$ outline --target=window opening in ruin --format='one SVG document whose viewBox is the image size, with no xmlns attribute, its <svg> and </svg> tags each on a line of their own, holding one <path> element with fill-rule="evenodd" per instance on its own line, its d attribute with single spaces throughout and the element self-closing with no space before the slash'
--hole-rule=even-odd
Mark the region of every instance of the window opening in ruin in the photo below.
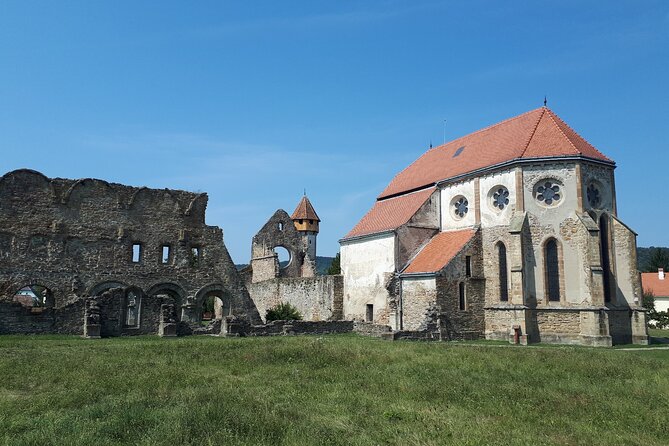
<svg viewBox="0 0 669 446">
<path fill-rule="evenodd" d="M 374 312 L 373 308 L 373 304 L 367 304 L 366 307 L 366 321 L 368 322 L 372 322 L 373 320 Z"/>
<path fill-rule="evenodd" d="M 36 284 L 32 284 L 23 287 L 16 291 L 13 297 L 13 301 L 20 303 L 22 306 L 30 308 L 48 308 L 54 306 L 53 294 L 50 289 L 44 286 Z"/>
<path fill-rule="evenodd" d="M 161 263 L 164 264 L 168 264 L 170 261 L 170 246 L 168 245 L 163 245 L 162 248 Z"/>
<path fill-rule="evenodd" d="M 606 214 L 603 214 L 600 218 L 600 246 L 601 264 L 603 271 L 603 280 L 604 296 L 605 302 L 611 302 L 611 270 L 610 266 L 609 231 L 609 226 Z"/>
<path fill-rule="evenodd" d="M 274 247 L 275 254 L 277 255 L 277 259 L 279 263 L 279 268 L 284 269 L 290 264 L 291 258 L 290 252 L 285 248 L 281 246 Z"/>
<path fill-rule="evenodd" d="M 560 272 L 557 240 L 551 239 L 546 243 L 545 248 L 546 291 L 549 301 L 560 301 Z"/>
<path fill-rule="evenodd" d="M 277 226 L 279 231 L 283 231 L 284 227 L 284 223 L 283 222 L 279 222 Z"/>
<path fill-rule="evenodd" d="M 221 320 L 223 317 L 231 314 L 230 299 L 224 299 L 216 292 L 205 296 L 202 302 L 202 306 L 201 310 L 200 319 L 203 323 L 207 323 L 213 320 Z"/>
<path fill-rule="evenodd" d="M 498 255 L 499 275 L 500 297 L 500 301 L 506 302 L 509 298 L 508 287 L 507 264 L 506 248 L 504 244 L 500 242 L 498 245 Z"/>
<path fill-rule="evenodd" d="M 466 294 L 465 283 L 460 281 L 459 286 L 459 310 L 463 311 L 466 310 Z"/>
<path fill-rule="evenodd" d="M 190 257 L 189 262 L 190 266 L 195 268 L 199 266 L 201 258 L 201 251 L 200 247 L 196 246 L 192 246 L 190 250 Z"/>
<path fill-rule="evenodd" d="M 132 246 L 132 262 L 134 263 L 138 263 L 141 261 L 142 253 L 142 245 L 138 243 L 134 243 Z"/>
<path fill-rule="evenodd" d="M 140 298 L 138 294 L 135 291 L 131 290 L 127 292 L 126 299 L 126 314 L 125 325 L 128 327 L 135 327 L 139 326 L 139 320 Z"/>
<path fill-rule="evenodd" d="M 465 269 L 466 277 L 471 277 L 472 273 L 471 272 L 471 256 L 466 256 L 465 259 Z"/>
</svg>

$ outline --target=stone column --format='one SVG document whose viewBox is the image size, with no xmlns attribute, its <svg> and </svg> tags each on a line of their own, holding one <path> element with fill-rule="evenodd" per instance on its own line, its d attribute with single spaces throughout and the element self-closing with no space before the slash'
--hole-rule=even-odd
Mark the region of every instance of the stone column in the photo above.
<svg viewBox="0 0 669 446">
<path fill-rule="evenodd" d="M 89 339 L 101 339 L 101 321 L 100 308 L 95 299 L 87 299 L 85 304 L 84 319 L 84 332 L 83 337 Z"/>
<path fill-rule="evenodd" d="M 161 304 L 161 314 L 158 334 L 162 337 L 177 337 L 177 323 L 176 319 L 175 308 L 173 304 Z"/>
</svg>

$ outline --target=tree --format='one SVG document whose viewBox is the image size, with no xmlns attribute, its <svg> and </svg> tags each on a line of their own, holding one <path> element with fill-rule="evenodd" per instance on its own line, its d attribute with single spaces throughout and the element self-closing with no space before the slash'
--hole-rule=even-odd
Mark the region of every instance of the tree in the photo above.
<svg viewBox="0 0 669 446">
<path fill-rule="evenodd" d="M 655 310 L 655 301 L 653 292 L 649 290 L 644 290 L 642 296 L 642 306 L 650 312 L 654 312 Z"/>
<path fill-rule="evenodd" d="M 266 315 L 266 321 L 268 322 L 276 320 L 302 320 L 302 316 L 298 310 L 293 306 L 289 303 L 284 303 L 282 302 L 277 305 L 267 310 Z"/>
<path fill-rule="evenodd" d="M 341 274 L 340 257 L 340 253 L 338 252 L 334 258 L 330 266 L 326 272 L 327 275 L 337 275 Z"/>
<path fill-rule="evenodd" d="M 653 248 L 650 258 L 647 262 L 645 270 L 648 272 L 657 272 L 659 268 L 663 268 L 664 270 L 669 272 L 669 253 L 667 249 L 657 247 L 659 248 Z"/>
</svg>

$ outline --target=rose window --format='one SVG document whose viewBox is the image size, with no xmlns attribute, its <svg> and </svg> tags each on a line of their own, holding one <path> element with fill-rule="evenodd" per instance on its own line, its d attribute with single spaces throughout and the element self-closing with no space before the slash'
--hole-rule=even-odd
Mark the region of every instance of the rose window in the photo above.
<svg viewBox="0 0 669 446">
<path fill-rule="evenodd" d="M 536 198 L 540 201 L 545 203 L 546 205 L 550 205 L 560 200 L 561 197 L 560 192 L 560 186 L 550 181 L 546 181 L 537 188 L 537 194 Z"/>
<path fill-rule="evenodd" d="M 498 209 L 503 210 L 505 206 L 509 204 L 509 191 L 504 187 L 500 187 L 494 192 L 492 196 L 493 206 Z"/>
<path fill-rule="evenodd" d="M 456 216 L 460 217 L 461 218 L 465 216 L 467 214 L 468 210 L 468 200 L 464 197 L 460 197 L 460 198 L 456 200 L 454 204 L 455 212 Z"/>
<path fill-rule="evenodd" d="M 599 206 L 601 202 L 600 192 L 597 186 L 593 184 L 590 184 L 587 188 L 586 195 L 587 193 L 587 198 L 590 205 L 594 208 Z"/>
</svg>

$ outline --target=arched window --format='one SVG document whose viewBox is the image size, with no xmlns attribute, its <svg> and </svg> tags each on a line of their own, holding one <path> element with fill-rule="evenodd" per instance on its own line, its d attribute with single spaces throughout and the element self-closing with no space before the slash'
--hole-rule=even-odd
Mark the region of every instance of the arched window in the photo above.
<svg viewBox="0 0 669 446">
<path fill-rule="evenodd" d="M 462 311 L 466 310 L 466 294 L 465 283 L 460 281 L 459 286 L 459 309 Z"/>
<path fill-rule="evenodd" d="M 500 300 L 505 302 L 509 300 L 508 287 L 507 264 L 506 248 L 503 242 L 498 243 L 498 256 L 499 276 L 500 296 Z"/>
<path fill-rule="evenodd" d="M 611 302 L 611 275 L 610 260 L 609 237 L 609 224 L 607 214 L 601 214 L 599 225 L 600 229 L 600 246 L 601 264 L 603 271 L 603 285 L 605 302 Z"/>
<path fill-rule="evenodd" d="M 560 272 L 558 250 L 558 245 L 556 239 L 551 239 L 546 242 L 544 250 L 545 260 L 545 276 L 546 292 L 549 301 L 560 301 Z"/>
</svg>

